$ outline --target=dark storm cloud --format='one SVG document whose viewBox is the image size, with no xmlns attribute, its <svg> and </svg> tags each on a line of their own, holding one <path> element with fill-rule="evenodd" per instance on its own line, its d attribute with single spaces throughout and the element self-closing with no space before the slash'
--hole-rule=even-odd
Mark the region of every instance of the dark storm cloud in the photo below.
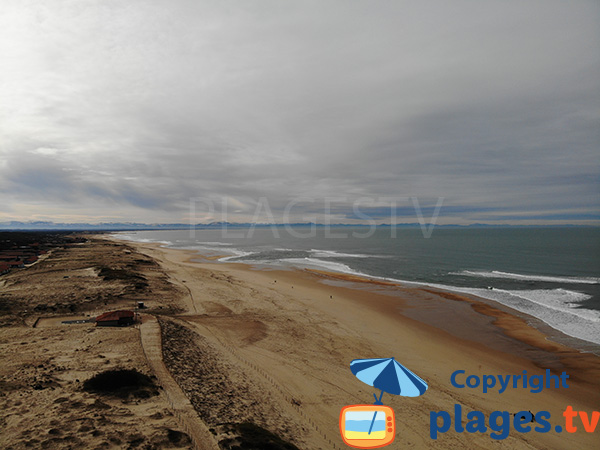
<svg viewBox="0 0 600 450">
<path fill-rule="evenodd" d="M 300 196 L 316 199 L 294 208 L 297 218 L 318 210 L 328 196 L 346 198 L 331 214 L 340 220 L 355 218 L 353 202 L 363 197 L 416 197 L 421 200 L 425 217 L 443 196 L 440 220 L 464 223 L 483 220 L 593 221 L 599 206 L 598 154 L 600 107 L 599 5 L 595 2 L 511 1 L 469 2 L 248 1 L 100 2 L 24 2 L 8 0 L 0 17 L 0 91 L 3 107 L 0 111 L 0 181 L 6 218 L 25 219 L 34 203 L 39 214 L 49 216 L 62 208 L 69 214 L 163 222 L 186 221 L 191 197 L 202 197 L 218 205 L 227 200 L 233 221 L 251 219 L 263 196 L 279 219 L 288 201 Z M 373 213 L 384 204 L 372 204 Z"/>
</svg>

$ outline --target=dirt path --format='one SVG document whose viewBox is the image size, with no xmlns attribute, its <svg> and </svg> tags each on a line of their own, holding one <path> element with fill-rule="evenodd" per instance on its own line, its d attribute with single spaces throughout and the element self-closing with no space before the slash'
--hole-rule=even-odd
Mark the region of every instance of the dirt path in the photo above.
<svg viewBox="0 0 600 450">
<path fill-rule="evenodd" d="M 198 416 L 188 399 L 171 376 L 164 364 L 162 355 L 161 332 L 160 327 L 155 317 L 150 315 L 144 315 L 140 329 L 140 334 L 142 346 L 149 365 L 159 382 L 175 415 L 178 419 L 184 429 L 189 435 L 195 444 L 196 449 L 201 450 L 219 450 L 217 443 L 204 423 Z"/>
</svg>

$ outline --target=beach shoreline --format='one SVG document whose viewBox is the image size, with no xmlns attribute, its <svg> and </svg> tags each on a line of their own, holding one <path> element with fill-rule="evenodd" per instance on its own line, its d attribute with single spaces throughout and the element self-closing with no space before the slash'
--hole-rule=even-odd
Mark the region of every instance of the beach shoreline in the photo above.
<svg viewBox="0 0 600 450">
<path fill-rule="evenodd" d="M 248 423 L 268 439 L 282 439 L 303 450 L 344 449 L 338 423 L 340 411 L 346 405 L 372 403 L 375 389 L 359 381 L 348 368 L 353 359 L 394 357 L 428 383 L 428 392 L 416 398 L 385 394 L 382 401 L 396 411 L 396 445 L 417 448 L 495 448 L 499 443 L 486 432 L 459 432 L 453 427 L 431 440 L 431 413 L 463 411 L 462 424 L 469 412 L 481 412 L 487 419 L 496 411 L 511 415 L 521 411 L 548 411 L 553 426 L 565 423 L 562 414 L 567 406 L 590 413 L 599 405 L 600 357 L 549 341 L 523 319 L 469 297 L 433 289 L 367 281 L 350 276 L 305 270 L 282 270 L 200 259 L 196 251 L 166 248 L 156 243 L 127 242 L 104 235 L 84 235 L 80 243 L 60 248 L 38 264 L 3 276 L 0 294 L 5 305 L 14 305 L 3 317 L 0 382 L 7 388 L 0 399 L 5 411 L 0 418 L 6 424 L 0 443 L 8 448 L 36 442 L 67 450 L 75 441 L 92 448 L 121 439 L 122 429 L 139 420 L 145 424 L 132 439 L 169 447 L 167 433 L 186 432 L 170 402 L 164 395 L 122 404 L 119 399 L 101 398 L 81 390 L 81 382 L 105 369 L 136 368 L 150 376 L 162 364 L 174 380 L 168 391 L 180 389 L 196 412 L 199 419 L 219 445 L 235 445 Z M 503 448 L 593 448 L 594 434 L 584 431 L 573 433 L 519 433 L 510 423 L 510 432 L 501 442 Z M 545 387 L 540 393 L 516 384 L 506 389 L 456 388 L 450 380 L 458 373 L 461 383 L 468 376 L 559 376 L 567 373 L 569 387 Z M 153 353 L 149 352 L 138 328 L 94 327 L 94 323 L 64 324 L 65 319 L 88 318 L 114 309 L 131 308 L 143 301 L 142 328 L 155 322 Z M 65 424 L 62 435 L 47 435 L 60 424 L 53 414 L 66 398 L 74 399 L 74 407 L 67 411 L 70 422 L 86 421 L 81 429 Z M 176 448 L 192 448 L 182 440 Z M 42 371 L 44 384 L 36 391 Z"/>
<path fill-rule="evenodd" d="M 232 345 L 247 359 L 258 365 L 280 358 L 285 349 L 274 341 L 287 342 L 288 346 L 301 342 L 319 362 L 310 361 L 315 370 L 334 373 L 346 381 L 334 384 L 342 392 L 358 391 L 368 403 L 371 396 L 349 373 L 347 366 L 352 359 L 395 356 L 429 382 L 432 392 L 425 395 L 426 405 L 418 405 L 418 400 L 409 399 L 411 410 L 420 420 L 404 418 L 413 430 L 406 442 L 420 441 L 424 446 L 428 430 L 422 422 L 427 422 L 426 413 L 437 408 L 451 410 L 456 401 L 486 411 L 522 408 L 526 410 L 547 410 L 558 420 L 566 404 L 580 404 L 582 409 L 596 409 L 600 400 L 597 387 L 600 374 L 600 357 L 547 339 L 545 334 L 529 325 L 523 317 L 470 296 L 429 288 L 414 288 L 360 280 L 347 275 L 301 270 L 265 270 L 239 263 L 197 262 L 201 258 L 196 251 L 166 248 L 159 244 L 128 242 L 134 248 L 158 260 L 170 275 L 189 290 L 195 310 L 179 316 L 185 320 L 186 315 L 201 317 L 189 320 Z M 569 389 L 550 389 L 541 394 L 532 394 L 525 389 L 515 389 L 502 395 L 453 389 L 449 380 L 454 370 L 464 370 L 468 373 L 519 373 L 542 374 L 546 368 L 557 374 L 566 371 L 573 382 Z M 250 321 L 257 317 L 264 326 L 263 336 L 235 337 L 237 322 L 227 322 L 226 316 L 244 316 Z M 323 392 L 303 386 L 301 381 L 284 368 L 272 369 L 271 376 L 285 384 L 291 382 L 300 390 L 295 393 L 299 398 L 323 397 Z M 312 331 L 323 335 L 316 338 L 298 329 L 291 330 L 278 326 L 281 320 L 302 322 L 298 316 L 303 316 L 305 327 L 312 323 L 328 323 L 327 327 Z M 542 441 L 581 439 L 585 443 L 591 434 L 574 435 L 538 434 Z M 311 413 L 325 425 L 325 417 L 331 418 L 337 407 L 325 408 L 321 406 Z M 240 298 L 222 293 L 223 283 L 229 290 L 250 292 L 250 297 Z M 493 443 L 487 435 L 461 435 L 461 439 L 488 440 L 484 447 Z M 220 280 L 219 287 L 206 288 L 200 281 L 206 282 L 207 278 Z M 307 357 L 287 352 L 287 358 L 307 364 Z M 339 352 L 338 362 L 325 363 L 319 359 Z M 531 435 L 516 434 L 508 439 L 525 439 L 531 445 Z M 356 396 L 349 395 L 345 403 L 359 400 Z M 391 288 L 397 291 L 394 295 L 380 292 Z M 329 435 L 337 434 L 329 422 Z M 332 347 L 323 346 L 323 338 L 331 343 Z M 341 335 L 353 335 L 346 343 Z M 355 284 L 368 285 L 365 289 L 356 288 Z M 272 300 L 260 299 L 261 295 Z"/>
<path fill-rule="evenodd" d="M 391 309 L 400 308 L 403 314 L 425 324 L 448 332 L 454 336 L 477 342 L 484 339 L 487 346 L 493 345 L 500 335 L 509 339 L 519 341 L 516 346 L 506 340 L 497 349 L 508 353 L 515 352 L 519 356 L 525 356 L 536 361 L 532 351 L 517 352 L 520 345 L 563 356 L 568 353 L 589 353 L 600 357 L 600 345 L 564 334 L 537 318 L 491 299 L 448 289 L 444 289 L 414 282 L 405 283 L 390 281 L 364 275 L 355 275 L 325 270 L 269 267 L 267 271 L 277 275 L 290 274 L 292 279 L 298 277 L 304 277 L 325 285 L 334 285 L 339 281 L 339 286 L 352 290 L 359 290 L 363 287 L 366 292 L 398 298 L 398 303 L 393 302 Z M 469 305 L 476 314 L 489 318 L 483 326 L 497 329 L 488 336 L 473 336 L 471 332 L 463 333 L 459 324 L 460 319 L 450 320 L 448 312 L 455 312 L 455 302 L 462 302 Z M 203 255 L 198 250 L 172 249 L 161 244 L 144 243 L 142 247 L 147 245 L 186 253 L 185 263 L 214 264 L 211 268 L 218 270 L 221 266 L 236 268 L 259 273 L 264 267 L 242 262 L 219 262 L 219 257 Z M 423 294 L 428 294 L 438 297 L 436 307 L 443 311 L 435 316 L 431 314 L 432 308 L 422 308 Z M 368 300 L 363 305 L 369 308 L 378 307 Z M 382 306 L 382 312 L 390 313 L 390 306 Z M 440 303 L 440 299 L 451 300 L 450 305 Z M 542 357 L 538 359 L 547 363 L 547 358 Z M 406 308 L 407 303 L 412 306 Z"/>
<path fill-rule="evenodd" d="M 161 243 L 125 241 L 132 244 L 181 252 L 186 254 L 185 263 L 212 264 L 216 267 L 242 267 L 246 270 L 293 273 L 299 276 L 313 276 L 324 284 L 344 286 L 350 289 L 364 290 L 378 294 L 398 297 L 398 291 L 420 293 L 416 297 L 420 298 L 425 293 L 456 302 L 466 302 L 477 313 L 490 318 L 492 323 L 506 336 L 519 341 L 520 343 L 555 353 L 567 349 L 571 349 L 577 352 L 590 353 L 600 357 L 600 345 L 563 333 L 540 319 L 489 298 L 452 290 L 450 286 L 442 288 L 424 283 L 395 281 L 366 275 L 307 268 L 281 267 L 239 262 L 219 261 L 227 255 L 206 255 L 197 250 L 172 248 Z M 412 317 L 422 322 L 469 339 L 468 335 L 461 333 L 457 327 L 448 326 L 448 316 L 442 315 L 441 319 L 434 316 L 415 313 Z M 419 309 L 417 302 L 412 309 Z M 488 339 L 488 345 L 493 343 Z"/>
<path fill-rule="evenodd" d="M 377 291 L 389 295 L 394 295 L 394 288 L 399 288 L 405 286 L 421 292 L 425 292 L 454 301 L 469 303 L 474 311 L 490 317 L 496 326 L 501 329 L 503 333 L 524 343 L 551 350 L 554 344 L 571 348 L 575 350 L 600 356 L 600 345 L 568 335 L 554 328 L 542 320 L 524 312 L 515 309 L 491 299 L 446 288 L 430 286 L 424 283 L 383 281 L 379 279 L 333 272 L 310 269 L 304 269 L 309 272 L 324 276 L 326 282 L 330 283 L 334 280 L 340 280 L 344 283 L 358 289 L 362 284 L 371 290 L 373 286 L 385 286 L 390 287 L 389 292 L 385 292 L 385 288 Z M 430 316 L 419 315 L 420 320 L 439 328 L 446 328 L 446 317 L 441 320 L 436 320 Z M 515 331 L 515 327 L 525 331 L 533 328 L 537 337 L 532 341 L 531 333 L 521 334 Z M 518 326 L 514 327 L 516 322 L 521 322 Z"/>
<path fill-rule="evenodd" d="M 348 241 L 330 240 L 321 234 L 313 240 L 295 240 L 283 235 L 278 239 L 266 232 L 259 233 L 254 240 L 240 240 L 215 230 L 203 233 L 195 238 L 182 232 L 146 232 L 112 236 L 144 242 L 162 243 L 174 249 L 198 250 L 198 262 L 218 261 L 248 264 L 263 270 L 294 268 L 326 272 L 340 279 L 376 284 L 441 290 L 479 301 L 522 318 L 553 340 L 570 347 L 600 355 L 600 303 L 600 279 L 593 277 L 593 264 L 586 264 L 591 255 L 582 253 L 581 264 L 567 264 L 577 250 L 566 256 L 564 261 L 552 260 L 552 248 L 534 258 L 525 250 L 524 236 L 514 231 L 504 237 L 501 232 L 498 239 L 509 239 L 509 248 L 497 258 L 491 256 L 501 249 L 491 249 L 485 257 L 475 249 L 487 235 L 477 232 L 467 233 L 467 238 L 457 231 L 442 233 L 431 242 L 408 231 L 398 238 L 390 240 L 382 232 L 370 241 L 354 239 Z M 570 239 L 577 248 L 578 242 L 571 232 Z M 528 237 L 538 239 L 535 233 L 526 232 Z M 541 262 L 549 258 L 553 261 L 544 266 Z M 472 251 L 463 251 L 461 242 Z"/>
</svg>

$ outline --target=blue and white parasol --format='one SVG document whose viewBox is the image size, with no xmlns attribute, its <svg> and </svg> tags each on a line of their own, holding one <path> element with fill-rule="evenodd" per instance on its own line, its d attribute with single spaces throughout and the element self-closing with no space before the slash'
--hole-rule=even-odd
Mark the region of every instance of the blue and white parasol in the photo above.
<svg viewBox="0 0 600 450">
<path fill-rule="evenodd" d="M 365 359 L 359 359 L 353 360 L 350 364 L 350 368 L 352 372 L 358 379 L 367 384 L 381 390 L 379 398 L 374 394 L 375 400 L 374 405 L 382 405 L 381 400 L 384 392 L 396 395 L 415 397 L 424 394 L 428 387 L 427 383 L 411 371 L 399 363 L 393 358 Z M 367 434 L 371 434 L 372 429 L 377 415 L 375 411 Z"/>
<path fill-rule="evenodd" d="M 395 395 L 414 397 L 424 394 L 428 387 L 427 383 L 418 376 L 399 363 L 393 358 L 365 359 L 359 359 L 353 360 L 350 364 L 350 368 L 352 372 L 358 379 L 367 384 L 381 390 L 381 394 L 379 398 L 374 394 L 376 400 L 375 404 L 382 404 L 381 399 L 384 392 Z"/>
</svg>

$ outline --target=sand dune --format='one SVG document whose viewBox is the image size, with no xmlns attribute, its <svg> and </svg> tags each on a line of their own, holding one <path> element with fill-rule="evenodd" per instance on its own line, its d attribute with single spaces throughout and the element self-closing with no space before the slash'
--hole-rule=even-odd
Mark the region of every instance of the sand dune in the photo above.
<svg viewBox="0 0 600 450">
<path fill-rule="evenodd" d="M 447 411 L 453 414 L 457 403 L 465 412 L 482 411 L 487 418 L 494 411 L 550 411 L 552 426 L 565 422 L 562 413 L 567 405 L 590 413 L 599 406 L 599 357 L 554 343 L 509 310 L 473 298 L 430 289 L 417 289 L 391 284 L 378 284 L 334 274 L 299 271 L 257 270 L 240 264 L 192 263 L 193 253 L 162 248 L 157 245 L 112 243 L 105 237 L 54 254 L 30 269 L 3 277 L 0 299 L 21 305 L 3 316 L 4 328 L 0 328 L 2 405 L 0 445 L 4 448 L 145 448 L 192 448 L 192 443 L 164 394 L 145 399 L 101 398 L 82 389 L 81 382 L 101 371 L 118 367 L 135 368 L 150 375 L 154 372 L 143 354 L 138 328 L 94 328 L 92 324 L 63 325 L 59 319 L 66 315 L 86 317 L 143 300 L 149 307 L 143 314 L 157 318 L 161 326 L 163 362 L 215 440 L 227 449 L 256 434 L 281 448 L 322 449 L 346 448 L 339 434 L 338 417 L 343 405 L 372 403 L 374 389 L 357 380 L 348 368 L 352 359 L 393 356 L 429 383 L 429 390 L 421 397 L 409 398 L 384 394 L 383 402 L 396 410 L 396 440 L 390 448 L 497 448 L 594 448 L 597 433 L 517 432 L 513 429 L 505 440 L 496 441 L 487 433 L 459 433 L 452 428 L 433 442 L 430 436 L 430 411 Z M 536 394 L 522 388 L 484 393 L 479 389 L 458 389 L 450 384 L 451 373 L 461 368 L 467 374 L 544 374 L 547 367 L 555 373 L 569 372 L 569 388 L 546 389 Z M 47 327 L 30 327 L 43 314 Z M 64 313 L 65 298 L 75 311 Z"/>
</svg>

